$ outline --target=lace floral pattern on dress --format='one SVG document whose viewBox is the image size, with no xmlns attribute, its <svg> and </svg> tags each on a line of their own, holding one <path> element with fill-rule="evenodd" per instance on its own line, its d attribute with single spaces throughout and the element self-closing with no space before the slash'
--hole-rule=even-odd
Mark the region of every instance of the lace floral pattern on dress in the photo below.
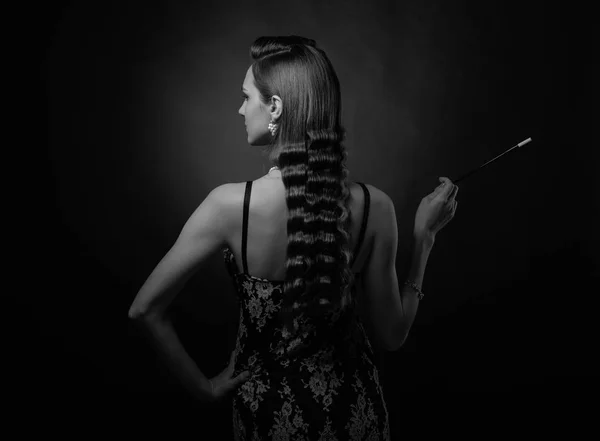
<svg viewBox="0 0 600 441">
<path fill-rule="evenodd" d="M 234 436 L 236 440 L 311 440 L 327 441 L 356 440 L 390 440 L 388 414 L 376 367 L 373 362 L 373 351 L 360 321 L 352 308 L 329 318 L 327 324 L 306 322 L 306 329 L 316 331 L 320 341 L 301 359 L 291 359 L 286 356 L 282 342 L 283 328 L 277 317 L 283 298 L 283 284 L 239 272 L 234 256 L 229 248 L 224 248 L 223 254 L 229 273 L 233 280 L 240 304 L 239 325 L 235 349 L 234 377 L 246 370 L 251 372 L 250 378 L 237 390 L 233 400 L 233 415 Z M 326 335 L 317 333 L 321 330 L 327 330 Z"/>
</svg>

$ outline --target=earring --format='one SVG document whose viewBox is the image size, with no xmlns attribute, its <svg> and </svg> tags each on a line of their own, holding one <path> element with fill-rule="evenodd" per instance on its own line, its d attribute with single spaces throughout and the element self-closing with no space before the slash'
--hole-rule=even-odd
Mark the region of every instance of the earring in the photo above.
<svg viewBox="0 0 600 441">
<path fill-rule="evenodd" d="M 271 132 L 272 136 L 275 136 L 275 133 L 278 127 L 278 125 L 271 120 L 271 121 L 268 126 L 268 128 Z"/>
</svg>

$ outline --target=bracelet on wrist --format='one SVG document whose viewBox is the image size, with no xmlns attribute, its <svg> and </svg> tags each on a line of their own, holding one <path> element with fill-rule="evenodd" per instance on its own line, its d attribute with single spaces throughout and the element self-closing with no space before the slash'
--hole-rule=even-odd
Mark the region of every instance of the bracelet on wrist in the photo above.
<svg viewBox="0 0 600 441">
<path fill-rule="evenodd" d="M 409 280 L 404 282 L 404 285 L 406 285 L 414 289 L 417 293 L 419 300 L 420 300 L 424 297 L 424 293 L 421 290 L 417 284 L 412 281 Z"/>
</svg>

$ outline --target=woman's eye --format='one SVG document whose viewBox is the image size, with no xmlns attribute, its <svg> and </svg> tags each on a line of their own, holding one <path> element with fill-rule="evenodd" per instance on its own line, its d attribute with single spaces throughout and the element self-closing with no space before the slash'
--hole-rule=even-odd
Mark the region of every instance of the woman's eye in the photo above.
<svg viewBox="0 0 600 441">
<path fill-rule="evenodd" d="M 245 95 L 241 95 L 242 99 L 246 100 L 247 98 L 247 96 Z"/>
</svg>

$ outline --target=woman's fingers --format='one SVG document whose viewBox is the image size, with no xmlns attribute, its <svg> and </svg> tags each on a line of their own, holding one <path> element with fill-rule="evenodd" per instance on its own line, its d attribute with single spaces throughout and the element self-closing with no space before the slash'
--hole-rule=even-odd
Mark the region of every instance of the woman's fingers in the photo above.
<svg viewBox="0 0 600 441">
<path fill-rule="evenodd" d="M 448 202 L 450 203 L 450 208 L 447 215 L 444 218 L 441 222 L 439 226 L 438 231 L 442 229 L 454 216 L 458 202 L 458 201 L 453 200 L 455 201 Z"/>
<path fill-rule="evenodd" d="M 453 185 L 453 188 L 451 193 L 449 197 L 453 199 L 455 198 L 458 192 L 459 188 L 457 185 Z"/>
<path fill-rule="evenodd" d="M 440 189 L 440 187 L 436 188 L 435 195 L 439 195 L 440 196 L 442 200 L 448 201 L 457 190 L 457 186 L 452 184 L 448 179 Z"/>
<path fill-rule="evenodd" d="M 235 350 L 231 352 L 229 363 L 227 364 L 227 368 L 231 368 L 232 369 L 234 368 L 235 354 Z"/>
</svg>

